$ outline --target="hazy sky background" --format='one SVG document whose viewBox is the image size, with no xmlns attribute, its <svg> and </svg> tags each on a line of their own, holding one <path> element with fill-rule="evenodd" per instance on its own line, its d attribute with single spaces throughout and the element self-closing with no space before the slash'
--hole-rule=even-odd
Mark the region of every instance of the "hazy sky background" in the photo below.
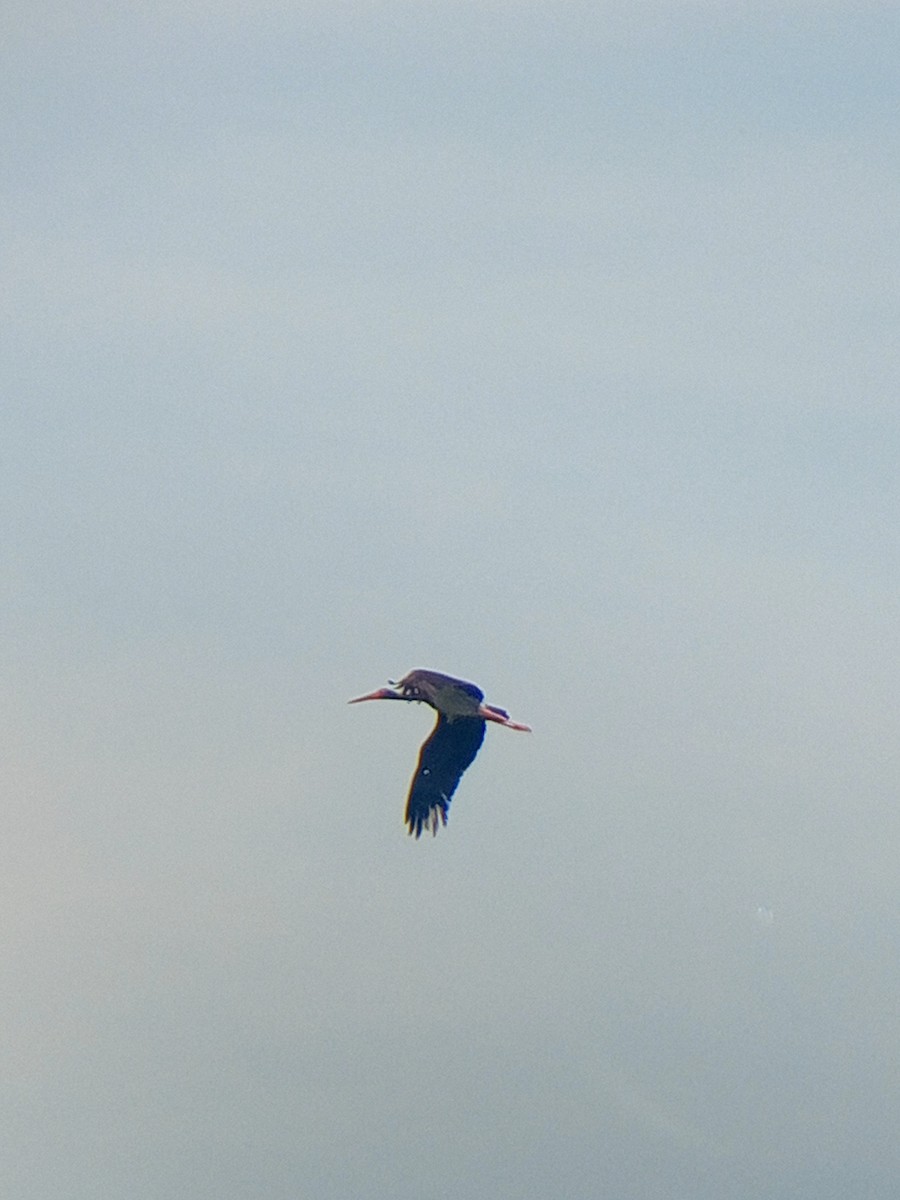
<svg viewBox="0 0 900 1200">
<path fill-rule="evenodd" d="M 1 1192 L 18 1200 L 596 1200 L 893 1200 L 900 1175 L 900 761 L 896 726 L 900 645 L 900 15 L 892 3 L 462 3 L 36 3 L 3 17 L 2 353 L 3 663 Z M 345 700 L 419 665 L 467 677 L 536 731 L 530 738 L 492 727 L 437 839 L 409 840 L 402 823 L 406 786 L 432 714 L 415 706 L 346 707 Z"/>
</svg>

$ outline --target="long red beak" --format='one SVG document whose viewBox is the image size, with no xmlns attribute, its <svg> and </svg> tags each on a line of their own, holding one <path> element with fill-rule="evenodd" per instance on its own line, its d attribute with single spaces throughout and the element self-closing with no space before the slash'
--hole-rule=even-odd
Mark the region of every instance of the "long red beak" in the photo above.
<svg viewBox="0 0 900 1200">
<path fill-rule="evenodd" d="M 353 699 L 348 701 L 349 705 L 365 701 L 385 699 L 403 699 L 400 695 L 388 688 L 380 688 L 380 689 Z"/>
</svg>

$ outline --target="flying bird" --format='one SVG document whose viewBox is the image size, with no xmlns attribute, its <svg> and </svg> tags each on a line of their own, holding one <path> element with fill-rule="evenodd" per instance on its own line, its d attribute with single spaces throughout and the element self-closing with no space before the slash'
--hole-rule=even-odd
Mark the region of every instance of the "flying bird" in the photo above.
<svg viewBox="0 0 900 1200">
<path fill-rule="evenodd" d="M 485 736 L 486 722 L 490 721 L 514 730 L 531 732 L 529 726 L 513 722 L 505 710 L 484 703 L 484 693 L 474 684 L 430 670 L 414 670 L 389 686 L 350 700 L 351 704 L 371 700 L 398 700 L 423 702 L 435 709 L 438 715 L 433 731 L 422 746 L 408 796 L 405 820 L 410 834 L 418 838 L 426 828 L 436 835 L 440 823 L 446 826 L 450 801 L 463 774 L 476 757 Z"/>
</svg>

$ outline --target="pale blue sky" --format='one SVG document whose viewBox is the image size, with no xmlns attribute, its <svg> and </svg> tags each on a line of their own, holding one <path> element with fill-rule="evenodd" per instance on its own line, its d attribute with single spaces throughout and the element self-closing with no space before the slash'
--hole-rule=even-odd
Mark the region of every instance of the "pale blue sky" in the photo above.
<svg viewBox="0 0 900 1200">
<path fill-rule="evenodd" d="M 891 4 L 640 3 L 228 4 L 214 0 L 129 11 L 102 5 L 33 4 L 3 25 L 2 384 L 4 839 L 0 1186 L 17 1200 L 460 1200 L 595 1200 L 893 1200 L 900 1164 L 898 790 L 900 328 L 900 18 Z M 345 700 L 419 665 L 467 677 L 536 731 L 528 738 L 492 728 L 438 838 L 412 843 L 401 824 L 407 784 L 430 713 L 394 705 L 346 708 Z"/>
</svg>

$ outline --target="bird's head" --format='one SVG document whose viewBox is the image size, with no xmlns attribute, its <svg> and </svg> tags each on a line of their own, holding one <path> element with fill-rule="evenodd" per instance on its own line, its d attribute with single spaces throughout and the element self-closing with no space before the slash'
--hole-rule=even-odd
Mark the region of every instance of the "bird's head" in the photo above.
<svg viewBox="0 0 900 1200">
<path fill-rule="evenodd" d="M 427 693 L 420 685 L 423 672 L 412 671 L 398 681 L 388 680 L 390 687 L 379 689 L 349 701 L 348 703 L 356 703 L 369 700 L 391 699 L 413 701 L 427 700 Z"/>
</svg>

